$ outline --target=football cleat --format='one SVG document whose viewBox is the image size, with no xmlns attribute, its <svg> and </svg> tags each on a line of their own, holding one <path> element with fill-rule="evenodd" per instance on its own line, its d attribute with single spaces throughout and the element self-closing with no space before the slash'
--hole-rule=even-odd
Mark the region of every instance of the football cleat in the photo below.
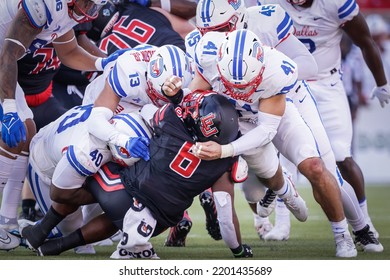
<svg viewBox="0 0 390 280">
<path fill-rule="evenodd" d="M 299 221 L 303 222 L 307 220 L 308 214 L 308 209 L 306 205 L 306 203 L 297 191 L 292 181 L 291 176 L 284 176 L 285 180 L 287 180 L 288 185 L 287 188 L 288 188 L 286 193 L 281 196 L 278 197 L 283 200 L 286 206 L 290 211 L 296 218 Z"/>
<path fill-rule="evenodd" d="M 192 226 L 192 222 L 188 215 L 185 215 L 181 221 L 175 226 L 170 228 L 170 230 L 167 238 L 164 245 L 170 247 L 185 247 L 185 241 L 187 236 L 190 231 Z"/>
<path fill-rule="evenodd" d="M 96 252 L 93 245 L 91 244 L 85 244 L 87 245 L 79 246 L 74 248 L 74 252 L 77 254 L 84 255 L 89 255 L 96 254 Z"/>
<path fill-rule="evenodd" d="M 8 232 L 5 230 L 0 228 L 0 250 L 4 250 L 8 251 L 17 248 L 20 244 L 20 238 L 13 234 Z"/>
<path fill-rule="evenodd" d="M 369 225 L 366 225 L 364 228 L 358 231 L 352 233 L 355 235 L 355 246 L 365 252 L 382 252 L 384 249 L 382 245 L 375 236 L 373 232 L 370 229 Z"/>
<path fill-rule="evenodd" d="M 276 224 L 272 229 L 272 230 L 267 233 L 264 237 L 264 240 L 267 241 L 284 241 L 289 239 L 290 228 L 288 225 L 284 224 Z"/>
<path fill-rule="evenodd" d="M 254 223 L 256 231 L 260 239 L 264 240 L 264 237 L 273 229 L 273 225 L 272 224 L 269 220 L 268 218 L 263 218 L 257 215 L 256 215 L 257 216 L 255 219 L 255 223 Z"/>
<path fill-rule="evenodd" d="M 45 241 L 46 237 L 42 240 L 37 238 L 33 231 L 33 225 L 30 225 L 26 223 L 24 228 L 21 224 L 21 234 L 25 241 L 28 247 L 32 250 L 36 251 L 38 247 L 40 247 L 43 243 Z"/>
<path fill-rule="evenodd" d="M 215 240 L 221 240 L 222 238 L 220 231 L 219 223 L 217 217 L 217 212 L 212 193 L 210 190 L 205 190 L 207 191 L 202 192 L 199 196 L 200 203 L 205 213 L 206 219 L 206 231 L 207 229 L 209 235 Z"/>
<path fill-rule="evenodd" d="M 257 207 L 257 212 L 259 216 L 264 218 L 269 216 L 273 211 L 275 207 L 276 202 L 275 197 L 276 199 L 276 193 L 274 193 L 271 189 L 267 189 L 267 190 L 263 198 L 258 202 Z"/>
<path fill-rule="evenodd" d="M 236 259 L 237 258 L 252 258 L 253 256 L 253 252 L 250 246 L 246 244 L 242 244 L 241 248 L 242 248 L 241 252 L 235 254 L 234 252 L 233 254 Z"/>
<path fill-rule="evenodd" d="M 349 258 L 356 257 L 357 255 L 357 251 L 351 236 L 348 232 L 347 232 L 335 235 L 336 249 L 336 257 L 345 258 Z"/>
</svg>

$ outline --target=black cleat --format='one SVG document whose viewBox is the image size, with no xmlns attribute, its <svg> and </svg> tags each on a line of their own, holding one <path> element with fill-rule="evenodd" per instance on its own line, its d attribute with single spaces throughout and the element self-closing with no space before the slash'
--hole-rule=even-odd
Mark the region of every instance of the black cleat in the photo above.
<svg viewBox="0 0 390 280">
<path fill-rule="evenodd" d="M 185 241 L 187 236 L 190 231 L 192 226 L 192 222 L 188 215 L 185 215 L 181 221 L 175 226 L 170 228 L 170 230 L 167 238 L 164 245 L 170 247 L 185 247 Z"/>
<path fill-rule="evenodd" d="M 217 217 L 217 213 L 212 193 L 208 190 L 207 190 L 202 193 L 199 196 L 200 203 L 202 207 L 204 210 L 206 218 L 206 231 L 207 229 L 209 235 L 215 240 L 221 240 L 222 238 L 220 231 L 219 223 Z"/>
</svg>

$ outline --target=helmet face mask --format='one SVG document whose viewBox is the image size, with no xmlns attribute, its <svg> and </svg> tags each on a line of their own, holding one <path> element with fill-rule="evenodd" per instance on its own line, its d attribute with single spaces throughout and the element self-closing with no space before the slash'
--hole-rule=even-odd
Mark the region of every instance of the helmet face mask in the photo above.
<svg viewBox="0 0 390 280">
<path fill-rule="evenodd" d="M 91 21 L 97 18 L 99 14 L 100 9 L 109 1 L 107 0 L 68 0 L 69 12 L 69 16 L 79 23 Z"/>
<path fill-rule="evenodd" d="M 176 76 L 181 78 L 183 88 L 188 86 L 192 78 L 192 71 L 191 64 L 188 58 L 181 49 L 173 45 L 164 45 L 156 50 L 152 56 L 148 65 L 147 74 L 147 81 L 148 87 L 147 94 L 155 106 L 160 107 L 169 102 L 168 98 L 162 93 L 161 88 L 166 80 L 172 76 Z"/>
<path fill-rule="evenodd" d="M 200 0 L 197 5 L 196 20 L 196 26 L 203 36 L 207 32 L 213 31 L 224 32 L 229 32 L 233 31 L 237 29 L 242 29 L 246 24 L 246 8 L 243 0 L 225 0 L 217 2 L 216 0 Z"/>
<path fill-rule="evenodd" d="M 228 34 L 225 40 L 221 45 L 219 51 L 217 63 L 217 68 L 219 72 L 221 80 L 227 90 L 227 93 L 234 99 L 250 102 L 251 97 L 263 80 L 263 73 L 265 69 L 264 58 L 264 51 L 260 41 L 254 33 L 248 30 L 237 30 Z"/>
<path fill-rule="evenodd" d="M 233 105 L 223 96 L 211 91 L 195 91 L 185 97 L 182 103 L 182 116 L 187 128 L 195 141 L 203 142 L 210 141 L 214 141 L 220 144 L 227 144 L 235 140 L 238 136 L 238 115 Z"/>
</svg>

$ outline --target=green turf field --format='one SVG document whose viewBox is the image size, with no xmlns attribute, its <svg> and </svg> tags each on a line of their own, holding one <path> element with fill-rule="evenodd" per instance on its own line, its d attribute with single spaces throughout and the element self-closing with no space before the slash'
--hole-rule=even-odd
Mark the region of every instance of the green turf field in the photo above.
<svg viewBox="0 0 390 280">
<path fill-rule="evenodd" d="M 292 227 L 289 241 L 280 242 L 264 242 L 259 239 L 253 227 L 253 217 L 239 190 L 236 191 L 236 206 L 239 217 L 243 241 L 252 247 L 255 259 L 278 260 L 294 259 L 299 260 L 328 260 L 335 259 L 335 247 L 330 226 L 321 210 L 312 197 L 310 188 L 300 187 L 299 191 L 308 203 L 309 211 L 309 218 L 305 223 L 301 223 L 292 218 Z M 187 239 L 186 248 L 178 248 L 164 247 L 163 245 L 166 234 L 153 239 L 152 242 L 158 255 L 162 259 L 202 260 L 207 259 L 233 259 L 231 252 L 225 246 L 223 241 L 214 241 L 206 234 L 203 210 L 200 206 L 197 198 L 189 212 L 193 222 L 193 227 Z M 383 253 L 367 253 L 359 252 L 357 260 L 390 260 L 390 186 L 371 186 L 366 188 L 369 205 L 369 211 L 374 224 L 380 234 L 380 240 L 385 249 Z M 37 257 L 33 252 L 21 247 L 8 252 L 0 251 L 0 259 L 14 260 L 19 259 L 27 260 L 34 259 L 51 259 L 70 260 L 85 259 L 89 260 L 102 259 L 108 259 L 115 246 L 95 247 L 97 254 L 81 256 L 69 251 L 55 257 Z"/>
</svg>

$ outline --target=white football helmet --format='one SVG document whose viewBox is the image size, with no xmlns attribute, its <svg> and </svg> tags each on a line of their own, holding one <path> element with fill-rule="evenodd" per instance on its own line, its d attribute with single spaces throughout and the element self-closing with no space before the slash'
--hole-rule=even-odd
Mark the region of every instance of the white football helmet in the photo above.
<svg viewBox="0 0 390 280">
<path fill-rule="evenodd" d="M 200 0 L 197 5 L 196 18 L 196 26 L 203 35 L 209 31 L 230 32 L 234 30 L 239 29 L 246 28 L 247 22 L 246 8 L 245 5 L 244 0 Z"/>
<path fill-rule="evenodd" d="M 225 40 L 220 47 L 217 62 L 217 67 L 221 77 L 221 80 L 227 90 L 229 95 L 234 99 L 248 101 L 262 81 L 264 69 L 265 69 L 263 48 L 259 38 L 251 31 L 247 30 L 237 30 L 228 34 Z"/>
<path fill-rule="evenodd" d="M 306 1 L 306 0 L 286 0 L 288 3 L 298 5 L 302 5 L 307 2 Z"/>
<path fill-rule="evenodd" d="M 90 21 L 91 21 L 97 18 L 99 14 L 100 9 L 109 1 L 107 0 L 67 0 L 68 5 L 69 9 L 69 16 L 79 23 Z"/>
<path fill-rule="evenodd" d="M 143 120 L 141 116 L 137 113 L 121 113 L 114 116 L 110 121 L 110 122 L 118 131 L 127 135 L 130 137 L 147 137 L 150 139 L 152 135 L 147 125 Z M 140 158 L 135 158 L 131 157 L 125 147 L 117 146 L 111 143 L 108 144 L 110 150 L 112 154 L 113 160 L 123 166 L 131 166 L 136 162 L 140 160 Z"/>
<path fill-rule="evenodd" d="M 173 75 L 182 78 L 182 88 L 186 88 L 192 79 L 192 66 L 189 59 L 181 49 L 173 45 L 164 45 L 157 49 L 152 56 L 148 65 L 147 76 L 148 89 L 147 94 L 155 106 L 161 107 L 170 101 L 163 95 L 161 88 L 165 81 Z"/>
</svg>

